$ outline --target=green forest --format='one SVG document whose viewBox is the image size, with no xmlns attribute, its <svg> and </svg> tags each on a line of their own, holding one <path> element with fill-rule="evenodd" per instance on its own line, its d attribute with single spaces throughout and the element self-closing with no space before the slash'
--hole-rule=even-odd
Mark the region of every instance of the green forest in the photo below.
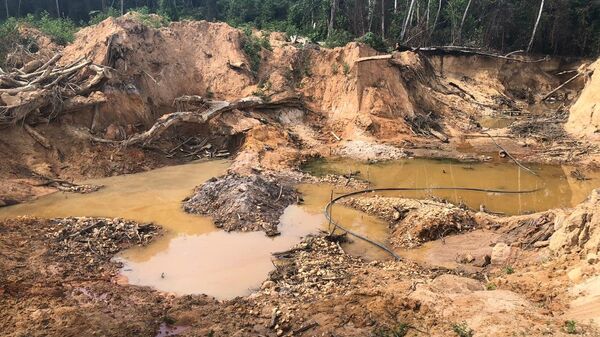
<svg viewBox="0 0 600 337">
<path fill-rule="evenodd" d="M 281 31 L 291 35 L 304 36 L 315 42 L 323 42 L 328 46 L 339 46 L 357 39 L 380 49 L 385 49 L 399 44 L 415 47 L 438 45 L 457 45 L 490 49 L 505 53 L 522 50 L 540 54 L 586 56 L 600 55 L 600 0 L 14 0 L 3 0 L 2 20 L 10 23 L 24 20 L 51 32 L 62 44 L 70 41 L 73 31 L 79 27 L 96 23 L 109 16 L 117 16 L 132 10 L 147 14 L 156 13 L 171 21 L 190 19 L 197 20 L 224 21 L 236 26 L 246 25 L 269 31 Z"/>
</svg>

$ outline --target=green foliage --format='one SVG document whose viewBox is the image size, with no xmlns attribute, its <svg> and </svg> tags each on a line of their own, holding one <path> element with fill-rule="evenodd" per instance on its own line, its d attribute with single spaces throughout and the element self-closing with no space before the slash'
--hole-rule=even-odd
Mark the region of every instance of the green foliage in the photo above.
<svg viewBox="0 0 600 337">
<path fill-rule="evenodd" d="M 214 98 L 214 93 L 209 86 L 206 90 L 205 94 L 205 98 L 210 99 Z"/>
<path fill-rule="evenodd" d="M 514 271 L 513 267 L 509 265 L 510 266 L 506 266 L 504 269 L 504 271 L 506 274 L 510 274 L 509 275 L 514 273 Z"/>
<path fill-rule="evenodd" d="M 116 17 L 120 16 L 120 13 L 115 9 L 111 7 L 110 6 L 107 10 L 103 11 L 94 11 L 90 13 L 90 18 L 88 22 L 89 25 L 94 25 L 99 23 L 110 17 Z"/>
<path fill-rule="evenodd" d="M 401 323 L 391 328 L 387 327 L 383 327 L 376 329 L 372 332 L 372 336 L 375 337 L 403 337 L 407 335 L 410 328 L 409 324 Z"/>
<path fill-rule="evenodd" d="M 170 23 L 169 17 L 167 16 L 152 14 L 148 8 L 149 7 L 143 7 L 135 8 L 131 10 L 139 21 L 143 24 L 149 27 L 158 28 L 166 26 Z"/>
<path fill-rule="evenodd" d="M 461 322 L 463 323 L 456 323 L 452 325 L 452 328 L 455 334 L 460 337 L 473 337 L 474 335 L 474 331 L 470 328 L 468 326 L 466 322 Z"/>
<path fill-rule="evenodd" d="M 322 42 L 325 47 L 338 47 L 356 39 L 382 51 L 398 43 L 414 46 L 460 44 L 507 53 L 527 47 L 539 9 L 540 1 L 510 0 L 490 0 L 472 1 L 460 34 L 459 30 L 468 0 L 417 0 L 417 8 L 408 25 L 404 40 L 399 40 L 411 1 L 383 2 L 361 1 L 341 1 L 333 23 L 333 30 L 328 33 L 332 0 L 206 0 L 202 1 L 148 0 L 129 0 L 124 2 L 126 12 L 143 5 L 146 11 L 139 10 L 142 21 L 150 26 L 159 27 L 171 20 L 190 19 L 199 20 L 224 21 L 236 26 L 248 25 L 259 30 L 282 31 L 289 36 L 300 35 L 314 42 Z M 534 39 L 533 51 L 539 53 L 590 56 L 600 55 L 600 2 L 596 0 L 546 0 L 539 26 Z M 15 0 L 9 2 L 9 15 L 19 15 L 21 20 L 26 20 L 28 14 L 34 15 L 36 24 L 42 26 L 59 42 L 64 44 L 70 41 L 75 24 L 95 24 L 109 17 L 120 15 L 119 1 L 114 2 L 95 0 L 59 0 L 60 16 L 68 19 L 57 19 L 56 2 L 36 0 L 20 1 L 18 7 Z M 160 21 L 148 15 L 155 12 L 166 19 Z M 383 18 L 380 9 L 381 2 L 385 5 Z M 116 8 L 104 7 L 110 2 Z M 383 23 L 385 32 L 380 31 Z"/>
<path fill-rule="evenodd" d="M 74 40 L 74 36 L 78 29 L 71 19 L 55 18 L 51 17 L 47 12 L 43 12 L 39 15 L 27 15 L 22 21 L 38 29 L 42 32 L 47 35 L 56 43 L 62 45 L 66 45 Z"/>
<path fill-rule="evenodd" d="M 260 68 L 261 58 L 261 53 L 262 49 L 272 50 L 271 46 L 267 37 L 266 36 L 258 37 L 254 35 L 250 26 L 247 25 L 242 28 L 244 34 L 242 40 L 242 48 L 249 61 L 251 71 L 256 74 Z"/>
<path fill-rule="evenodd" d="M 325 39 L 324 43 L 327 48 L 332 48 L 344 46 L 353 39 L 352 35 L 348 32 L 344 30 L 333 30 L 331 34 L 328 38 Z"/>
<path fill-rule="evenodd" d="M 387 49 L 387 47 L 385 43 L 381 37 L 371 32 L 369 32 L 359 38 L 356 39 L 357 42 L 360 42 L 370 46 L 372 48 L 376 50 L 381 52 L 385 52 Z"/>
<path fill-rule="evenodd" d="M 567 320 L 565 323 L 565 332 L 567 332 L 569 334 L 577 334 L 577 325 L 576 321 L 572 320 Z"/>
<path fill-rule="evenodd" d="M 486 289 L 491 291 L 492 290 L 496 290 L 497 288 L 496 284 L 495 284 L 491 282 L 486 284 Z"/>
<path fill-rule="evenodd" d="M 350 71 L 350 67 L 348 63 L 344 62 L 343 65 L 343 71 L 344 75 L 348 75 Z"/>
<path fill-rule="evenodd" d="M 15 45 L 20 42 L 20 37 L 18 31 L 18 24 L 17 19 L 11 18 L 1 23 L 0 24 L 0 66 L 2 66 L 6 58 L 7 54 L 11 52 Z"/>
<path fill-rule="evenodd" d="M 339 71 L 339 64 L 335 63 L 333 64 L 332 65 L 332 73 L 333 75 L 337 75 Z"/>
</svg>

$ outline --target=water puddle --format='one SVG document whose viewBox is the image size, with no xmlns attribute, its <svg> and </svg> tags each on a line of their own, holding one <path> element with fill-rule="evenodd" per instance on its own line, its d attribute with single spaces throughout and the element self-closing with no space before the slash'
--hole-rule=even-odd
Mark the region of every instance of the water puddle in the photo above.
<svg viewBox="0 0 600 337">
<path fill-rule="evenodd" d="M 300 241 L 301 237 L 316 231 L 321 216 L 308 214 L 300 206 L 290 206 L 281 218 L 281 235 L 270 239 L 261 232 L 245 233 L 226 233 L 216 228 L 210 218 L 187 214 L 182 210 L 181 201 L 192 193 L 194 187 L 212 177 L 222 175 L 231 163 L 227 161 L 209 161 L 159 169 L 144 173 L 93 180 L 84 183 L 105 185 L 99 192 L 83 195 L 58 192 L 28 203 L 0 209 L 0 219 L 26 215 L 47 218 L 77 216 L 119 217 L 142 222 L 153 222 L 166 228 L 166 234 L 145 247 L 135 247 L 124 252 L 115 258 L 125 264 L 122 273 L 130 284 L 150 286 L 160 290 L 180 294 L 208 294 L 222 299 L 246 295 L 258 287 L 272 268 L 271 253 L 288 249 Z"/>
<path fill-rule="evenodd" d="M 122 275 L 131 284 L 155 287 L 160 290 L 180 294 L 206 294 L 222 299 L 247 295 L 260 286 L 272 269 L 271 253 L 289 249 L 303 237 L 319 230 L 328 230 L 328 224 L 322 213 L 333 192 L 335 196 L 350 190 L 325 184 L 305 184 L 297 186 L 304 196 L 304 204 L 287 207 L 280 220 L 280 236 L 269 238 L 261 232 L 239 233 L 226 233 L 216 228 L 210 218 L 187 214 L 182 210 L 181 201 L 192 193 L 194 187 L 212 177 L 222 175 L 230 164 L 228 161 L 210 161 L 170 167 L 138 174 L 85 181 L 89 183 L 105 185 L 105 189 L 86 195 L 56 193 L 28 203 L 0 209 L 0 219 L 25 215 L 49 218 L 75 216 L 119 217 L 142 222 L 153 222 L 166 228 L 166 234 L 145 247 L 134 247 L 115 257 L 124 264 Z M 534 177 L 519 169 L 513 163 L 489 163 L 467 164 L 453 161 L 416 159 L 373 164 L 341 160 L 314 161 L 304 168 L 315 174 L 360 172 L 358 176 L 371 182 L 373 187 L 412 187 L 461 186 L 501 189 L 519 189 L 542 188 L 538 193 L 524 195 L 500 195 L 459 191 L 401 193 L 406 197 L 422 198 L 434 195 L 478 209 L 481 204 L 493 211 L 514 214 L 571 206 L 581 202 L 598 183 L 600 174 L 585 172 L 590 179 L 582 182 L 570 177 L 571 168 L 556 166 L 533 166 L 540 176 Z M 379 219 L 337 204 L 332 211 L 334 218 L 346 227 L 383 243 L 389 234 L 387 224 Z M 343 246 L 350 253 L 370 259 L 390 258 L 386 253 L 360 240 Z M 439 247 L 426 247 L 419 255 L 428 260 L 427 250 L 434 252 Z M 434 264 L 452 260 L 449 254 L 444 261 L 430 261 Z"/>
<path fill-rule="evenodd" d="M 483 127 L 489 129 L 500 129 L 508 127 L 513 123 L 517 120 L 516 119 L 512 117 L 485 116 L 478 119 L 479 124 Z"/>
<path fill-rule="evenodd" d="M 600 186 L 600 172 L 584 172 L 589 180 L 579 181 L 571 176 L 572 166 L 529 165 L 539 176 L 534 176 L 521 169 L 512 162 L 464 163 L 451 160 L 410 159 L 370 164 L 346 159 L 326 160 L 313 161 L 303 168 L 314 175 L 321 175 L 333 173 L 342 174 L 353 174 L 370 182 L 372 188 L 395 187 L 420 187 L 424 188 L 445 187 L 466 187 L 505 190 L 518 190 L 541 189 L 535 193 L 510 195 L 469 191 L 438 191 L 434 190 L 378 193 L 379 195 L 400 196 L 411 198 L 423 198 L 434 196 L 448 200 L 454 203 L 463 203 L 473 209 L 479 210 L 482 205 L 489 211 L 512 215 L 529 213 L 547 210 L 552 208 L 571 207 L 585 200 L 592 190 Z"/>
</svg>

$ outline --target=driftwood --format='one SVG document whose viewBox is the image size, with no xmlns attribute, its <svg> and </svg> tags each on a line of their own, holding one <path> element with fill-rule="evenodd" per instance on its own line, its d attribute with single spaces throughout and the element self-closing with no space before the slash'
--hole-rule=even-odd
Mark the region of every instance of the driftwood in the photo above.
<svg viewBox="0 0 600 337">
<path fill-rule="evenodd" d="M 40 60 L 33 61 L 28 63 L 20 69 L 15 69 L 11 72 L 1 72 L 0 77 L 0 124 L 16 123 L 24 120 L 33 115 L 50 119 L 65 111 L 71 111 L 102 103 L 105 100 L 84 100 L 89 95 L 106 79 L 111 77 L 108 68 L 94 64 L 89 60 L 82 58 L 63 66 L 56 64 L 61 58 L 61 54 L 57 54 L 44 63 Z"/>
</svg>

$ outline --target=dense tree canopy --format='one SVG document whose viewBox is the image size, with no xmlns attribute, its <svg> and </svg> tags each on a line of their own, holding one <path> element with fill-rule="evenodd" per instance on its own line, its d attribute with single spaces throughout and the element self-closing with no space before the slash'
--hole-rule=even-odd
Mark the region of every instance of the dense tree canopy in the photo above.
<svg viewBox="0 0 600 337">
<path fill-rule="evenodd" d="M 249 24 L 262 29 L 285 31 L 289 34 L 300 34 L 319 41 L 325 41 L 332 45 L 339 45 L 359 37 L 380 45 L 382 39 L 389 46 L 399 43 L 413 46 L 454 44 L 490 48 L 505 52 L 527 49 L 531 41 L 531 52 L 550 54 L 577 55 L 600 55 L 600 0 L 353 0 L 84 0 L 1 0 L 5 3 L 2 17 L 24 17 L 29 14 L 40 17 L 46 12 L 51 16 L 67 19 L 78 25 L 85 25 L 110 15 L 120 15 L 122 5 L 124 11 L 135 9 L 158 13 L 172 20 L 193 19 L 220 20 L 236 25 Z"/>
</svg>

